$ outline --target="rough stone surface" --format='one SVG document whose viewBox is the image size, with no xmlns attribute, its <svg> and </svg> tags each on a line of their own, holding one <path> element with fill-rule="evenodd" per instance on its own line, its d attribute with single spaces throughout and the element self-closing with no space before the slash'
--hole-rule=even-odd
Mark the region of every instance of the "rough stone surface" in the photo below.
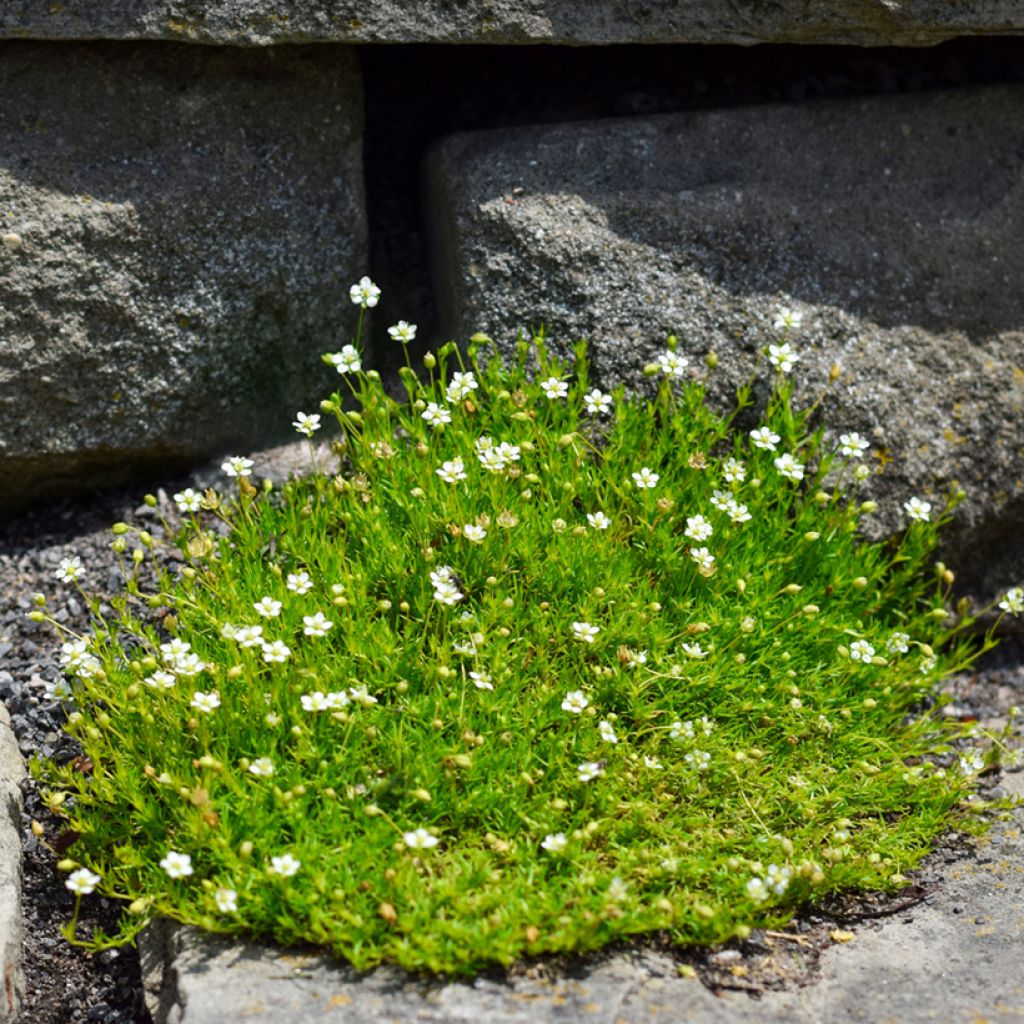
<svg viewBox="0 0 1024 1024">
<path fill-rule="evenodd" d="M 24 983 L 21 966 L 22 920 L 21 814 L 22 798 L 20 783 L 24 775 L 24 765 L 10 723 L 10 714 L 0 704 L 0 1024 L 14 1024 L 23 997 Z"/>
<path fill-rule="evenodd" d="M 19 243 L 0 245 L 0 506 L 83 484 L 98 485 L 138 469 L 154 469 L 289 433 L 295 410 L 314 408 L 330 382 L 318 355 L 332 348 L 350 310 L 346 285 L 365 268 L 366 231 L 361 162 L 362 97 L 355 55 L 345 46 L 248 51 L 153 44 L 71 45 L 4 43 L 0 45 L 0 229 Z"/>
<path fill-rule="evenodd" d="M 1024 11 L 1011 0 L 842 0 L 824 5 L 816 0 L 784 0 L 774 3 L 752 3 L 747 0 L 719 0 L 711 4 L 690 0 L 655 0 L 642 4 L 627 0 L 481 0 L 453 3 L 448 0 L 387 0 L 370 4 L 349 0 L 139 0 L 62 0 L 9 0 L 0 16 L 0 36 L 57 39 L 110 38 L 145 38 L 242 45 L 324 41 L 365 42 L 552 43 L 577 44 L 691 42 L 747 44 L 765 42 L 931 45 L 962 34 L 1015 34 L 1024 30 Z"/>
<path fill-rule="evenodd" d="M 429 158 L 428 175 L 433 217 L 438 226 L 436 274 L 451 337 L 464 338 L 482 329 L 508 350 L 518 329 L 544 323 L 557 350 L 585 335 L 602 382 L 635 381 L 671 332 L 678 335 L 697 375 L 711 349 L 722 359 L 714 378 L 723 403 L 770 340 L 776 308 L 785 303 L 806 314 L 795 343 L 802 357 L 794 373 L 803 402 L 818 398 L 835 363 L 843 372 L 823 404 L 827 424 L 867 435 L 885 466 L 870 488 L 884 503 L 872 525 L 880 536 L 903 522 L 900 503 L 914 493 L 939 503 L 955 480 L 970 494 L 958 514 L 953 550 L 960 570 L 980 593 L 1024 578 L 1024 473 L 1024 300 L 1017 285 L 1024 273 L 1024 91 L 1010 87 L 758 107 L 456 135 L 444 141 Z"/>
</svg>

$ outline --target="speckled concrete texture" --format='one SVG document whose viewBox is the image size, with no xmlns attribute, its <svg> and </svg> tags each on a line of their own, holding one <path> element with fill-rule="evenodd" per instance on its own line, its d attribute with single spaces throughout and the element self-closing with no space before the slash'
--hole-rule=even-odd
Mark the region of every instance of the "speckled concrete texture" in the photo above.
<svg viewBox="0 0 1024 1024">
<path fill-rule="evenodd" d="M 24 981 L 21 966 L 21 949 L 23 932 L 22 913 L 22 880 L 21 819 L 23 802 L 20 784 L 24 776 L 25 767 L 10 725 L 10 716 L 6 708 L 0 705 L 0 1024 L 12 1024 L 17 1019 L 23 995 Z"/>
</svg>

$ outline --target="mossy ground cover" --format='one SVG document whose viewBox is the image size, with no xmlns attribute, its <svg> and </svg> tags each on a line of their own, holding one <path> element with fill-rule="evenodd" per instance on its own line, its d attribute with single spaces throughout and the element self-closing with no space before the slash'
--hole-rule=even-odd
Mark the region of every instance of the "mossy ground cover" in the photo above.
<svg viewBox="0 0 1024 1024">
<path fill-rule="evenodd" d="M 63 578 L 91 600 L 97 627 L 89 637 L 65 636 L 70 729 L 84 752 L 73 765 L 36 765 L 75 838 L 61 863 L 75 892 L 98 890 L 129 905 L 122 934 L 92 941 L 121 942 L 157 914 L 222 932 L 320 944 L 362 968 L 384 961 L 458 974 L 542 952 L 590 949 L 624 936 L 660 930 L 680 944 L 715 944 L 757 926 L 781 926 L 798 907 L 842 888 L 893 889 L 961 811 L 983 759 L 950 757 L 960 729 L 937 714 L 934 685 L 993 642 L 969 640 L 971 617 L 950 610 L 951 573 L 930 563 L 938 529 L 948 512 L 908 501 L 906 530 L 886 543 L 867 543 L 858 528 L 874 506 L 858 498 L 867 443 L 853 433 L 836 438 L 791 401 L 789 345 L 770 350 L 771 398 L 752 429 L 737 429 L 737 413 L 751 414 L 746 389 L 729 416 L 705 404 L 706 366 L 688 363 L 673 341 L 659 360 L 654 398 L 592 386 L 582 345 L 570 366 L 549 357 L 542 338 L 520 344 L 517 361 L 503 361 L 479 338 L 464 353 L 450 345 L 400 375 L 407 397 L 393 399 L 353 345 L 329 357 L 344 385 L 321 409 L 339 422 L 340 473 L 317 470 L 280 488 L 255 486 L 247 459 L 228 459 L 229 488 L 176 495 L 184 519 L 167 532 L 184 560 L 168 571 L 160 541 L 121 524 L 114 528 L 129 584 L 109 616 L 88 593 L 88 566 L 63 565 Z M 312 436 L 321 416 L 298 414 L 296 428 Z"/>
</svg>

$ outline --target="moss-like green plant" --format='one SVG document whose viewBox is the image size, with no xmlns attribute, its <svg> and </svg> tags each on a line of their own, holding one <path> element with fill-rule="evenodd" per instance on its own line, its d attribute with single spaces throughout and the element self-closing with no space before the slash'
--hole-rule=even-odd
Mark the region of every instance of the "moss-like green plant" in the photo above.
<svg viewBox="0 0 1024 1024">
<path fill-rule="evenodd" d="M 313 472 L 280 488 L 252 486 L 248 460 L 228 459 L 236 493 L 177 494 L 184 521 L 168 533 L 181 553 L 176 570 L 150 570 L 162 542 L 139 533 L 124 595 L 88 638 L 65 637 L 64 659 L 74 682 L 69 725 L 91 767 L 40 765 L 51 802 L 79 836 L 63 864 L 74 892 L 98 890 L 131 904 L 120 941 L 156 914 L 219 931 L 322 944 L 361 968 L 381 962 L 459 973 L 538 952 L 591 949 L 620 936 L 662 930 L 678 943 L 713 943 L 786 920 L 796 908 L 841 888 L 894 888 L 958 812 L 984 762 L 972 751 L 958 761 L 951 745 L 960 728 L 933 713 L 935 683 L 993 642 L 968 639 L 971 619 L 949 611 L 951 573 L 930 563 L 941 515 L 913 498 L 904 533 L 883 544 L 864 541 L 857 527 L 874 506 L 857 498 L 866 443 L 854 433 L 833 440 L 792 404 L 785 345 L 772 347 L 773 395 L 753 429 L 736 430 L 737 413 L 751 414 L 746 389 L 730 417 L 707 408 L 703 378 L 669 340 L 654 400 L 592 388 L 582 345 L 570 367 L 551 358 L 542 339 L 520 343 L 515 365 L 507 365 L 478 337 L 464 354 L 451 345 L 400 375 L 408 398 L 397 402 L 361 363 L 357 343 L 330 357 L 351 394 L 334 394 L 320 410 L 338 418 L 340 473 Z M 320 416 L 299 414 L 295 427 L 312 437 Z M 61 578 L 83 586 L 81 565 L 65 564 Z M 127 552 L 133 531 L 119 523 L 114 543 Z"/>
</svg>

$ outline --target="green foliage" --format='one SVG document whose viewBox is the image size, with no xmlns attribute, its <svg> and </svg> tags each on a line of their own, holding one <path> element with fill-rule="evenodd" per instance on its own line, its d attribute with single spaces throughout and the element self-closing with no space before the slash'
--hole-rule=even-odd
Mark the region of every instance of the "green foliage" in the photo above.
<svg viewBox="0 0 1024 1024">
<path fill-rule="evenodd" d="M 361 968 L 386 960 L 435 971 L 466 972 L 536 952 L 593 948 L 625 935 L 664 929 L 677 943 L 712 943 L 787 920 L 795 908 L 837 889 L 897 887 L 971 791 L 973 772 L 943 768 L 958 730 L 933 712 L 935 681 L 969 663 L 979 649 L 948 609 L 951 575 L 929 564 L 940 520 L 915 519 L 890 543 L 866 543 L 857 526 L 873 507 L 856 499 L 856 461 L 791 405 L 789 382 L 779 373 L 760 425 L 779 435 L 773 452 L 734 425 L 750 406 L 744 389 L 732 417 L 708 409 L 703 381 L 667 364 L 652 402 L 617 389 L 598 413 L 582 345 L 571 368 L 551 360 L 540 338 L 520 344 L 516 365 L 506 366 L 477 338 L 466 355 L 447 345 L 420 375 L 403 369 L 407 401 L 390 398 L 376 373 L 352 372 L 323 408 L 338 418 L 343 469 L 260 489 L 240 475 L 234 496 L 207 493 L 173 534 L 185 562 L 146 590 L 156 540 L 144 537 L 114 618 L 98 618 L 94 637 L 65 649 L 76 691 L 68 725 L 92 767 L 41 765 L 53 805 L 80 835 L 68 854 L 99 876 L 99 891 L 129 901 L 136 924 L 157 913 L 216 931 L 322 944 Z M 634 482 L 644 467 L 659 478 L 652 488 Z M 131 547 L 122 523 L 115 544 Z"/>
</svg>

